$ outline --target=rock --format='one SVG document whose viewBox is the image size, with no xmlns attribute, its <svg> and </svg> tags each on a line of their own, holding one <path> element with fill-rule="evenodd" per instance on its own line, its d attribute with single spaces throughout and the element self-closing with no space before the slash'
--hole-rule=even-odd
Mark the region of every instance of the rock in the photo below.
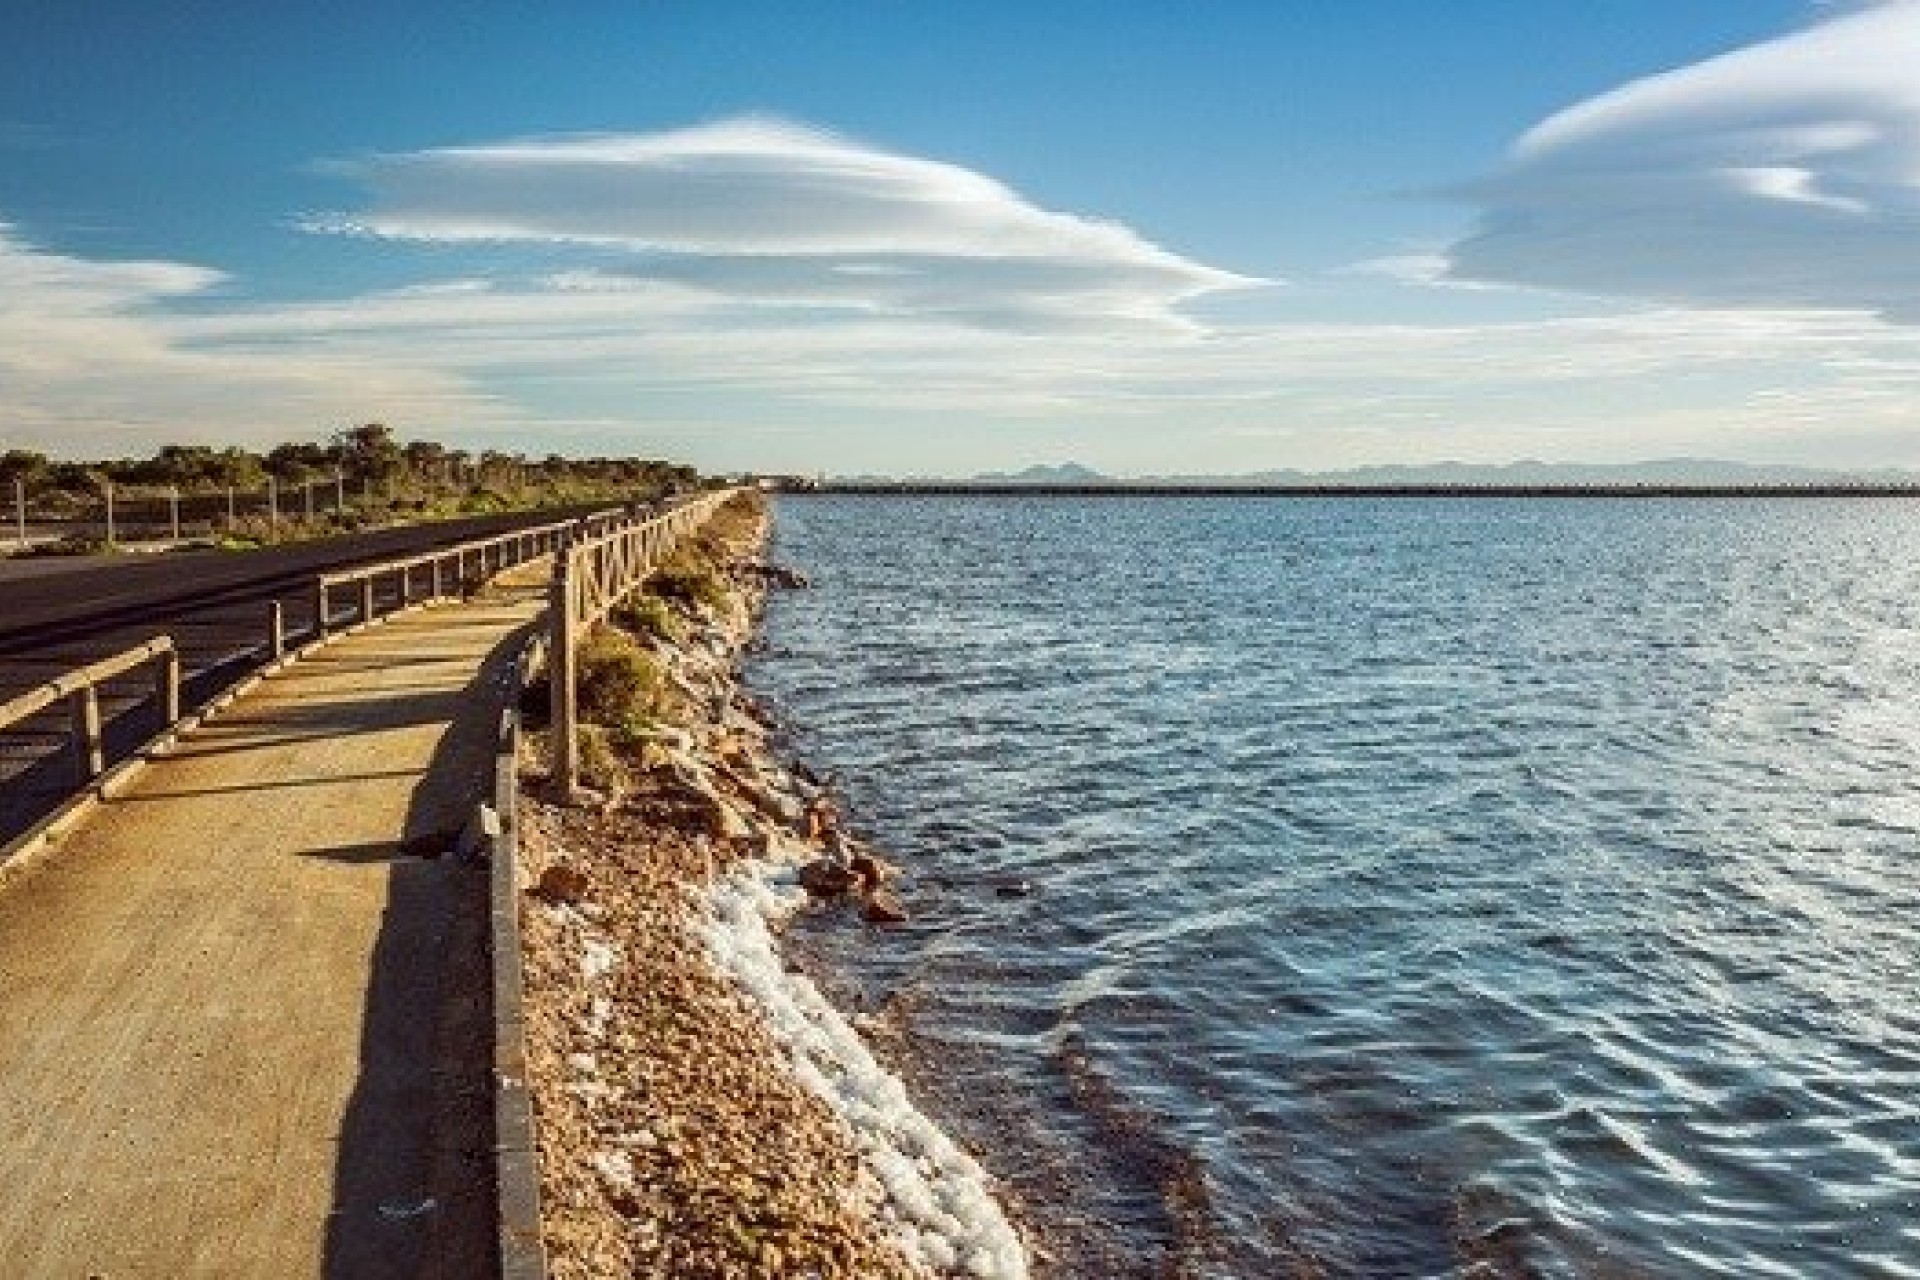
<svg viewBox="0 0 1920 1280">
<path fill-rule="evenodd" d="M 897 873 L 893 866 L 869 853 L 860 852 L 854 854 L 847 863 L 847 868 L 860 884 L 864 893 L 871 893 L 878 891 L 888 879 Z"/>
<path fill-rule="evenodd" d="M 737 808 L 723 800 L 710 796 L 712 807 L 710 811 L 711 833 L 718 837 L 729 840 L 747 839 L 754 835 L 755 829 Z"/>
<path fill-rule="evenodd" d="M 805 811 L 800 801 L 791 795 L 781 790 L 770 790 L 766 793 L 771 805 L 770 812 L 787 826 L 797 828 L 805 822 Z"/>
<path fill-rule="evenodd" d="M 866 897 L 862 916 L 869 922 L 879 924 L 894 924 L 906 922 L 909 918 L 907 911 L 896 896 L 890 891 L 880 888 Z"/>
<path fill-rule="evenodd" d="M 819 898 L 831 898 L 843 895 L 852 890 L 858 882 L 851 870 L 844 864 L 828 858 L 821 858 L 807 864 L 800 869 L 797 880 L 813 896 Z"/>
<path fill-rule="evenodd" d="M 1002 898 L 1016 898 L 1028 896 L 1033 892 L 1033 887 L 1030 881 L 1022 879 L 999 881 L 994 888 L 996 895 Z"/>
<path fill-rule="evenodd" d="M 533 893 L 545 901 L 555 905 L 578 902 L 590 889 L 590 880 L 584 871 L 568 863 L 556 861 L 544 869 L 534 887 Z"/>
<path fill-rule="evenodd" d="M 804 589 L 811 586 L 809 579 L 797 570 L 765 562 L 747 562 L 741 566 L 744 572 L 759 578 L 769 587 L 786 590 Z"/>
<path fill-rule="evenodd" d="M 657 743 L 676 755 L 684 757 L 691 754 L 696 747 L 692 734 L 684 729 L 669 726 L 654 728 L 649 735 L 649 744 Z"/>
</svg>

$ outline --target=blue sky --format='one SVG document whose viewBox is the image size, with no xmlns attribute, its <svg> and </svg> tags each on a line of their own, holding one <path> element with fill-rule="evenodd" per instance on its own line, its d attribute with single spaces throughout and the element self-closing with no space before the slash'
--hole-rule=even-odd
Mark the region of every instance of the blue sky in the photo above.
<svg viewBox="0 0 1920 1280">
<path fill-rule="evenodd" d="M 711 466 L 952 473 L 1071 457 L 1130 474 L 1531 457 L 1603 461 L 1685 454 L 1840 465 L 1920 465 L 1920 89 L 1920 3 L 1817 5 L 1796 0 L 1611 0 L 1604 5 L 1356 0 L 1352 4 L 756 4 L 394 5 L 28 4 L 10 12 L 0 60 L 0 440 L 69 453 L 143 450 L 182 437 L 254 442 L 372 419 L 486 448 L 667 453 Z"/>
</svg>

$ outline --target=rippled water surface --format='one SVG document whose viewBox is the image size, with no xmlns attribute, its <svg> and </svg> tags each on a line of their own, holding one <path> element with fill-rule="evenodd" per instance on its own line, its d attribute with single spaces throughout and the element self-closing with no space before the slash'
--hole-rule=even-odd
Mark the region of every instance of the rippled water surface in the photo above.
<svg viewBox="0 0 1920 1280">
<path fill-rule="evenodd" d="M 793 497 L 779 504 L 778 556 L 813 576 L 816 589 L 777 598 L 751 678 L 788 719 L 797 752 L 839 774 L 854 826 L 910 866 L 911 926 L 881 934 L 842 917 L 810 917 L 801 936 L 857 1000 L 904 1022 L 931 1107 L 1017 1189 L 1065 1275 L 1920 1276 L 1920 502 L 1514 501 Z"/>
</svg>

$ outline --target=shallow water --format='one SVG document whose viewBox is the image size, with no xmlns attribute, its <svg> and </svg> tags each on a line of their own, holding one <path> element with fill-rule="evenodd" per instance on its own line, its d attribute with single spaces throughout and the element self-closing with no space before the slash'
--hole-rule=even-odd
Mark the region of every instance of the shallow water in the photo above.
<svg viewBox="0 0 1920 1280">
<path fill-rule="evenodd" d="M 777 556 L 812 575 L 816 589 L 777 597 L 750 681 L 784 713 L 798 754 L 839 774 L 855 827 L 910 865 L 913 924 L 881 935 L 843 916 L 809 916 L 799 933 L 856 1000 L 905 1020 L 931 1108 L 1015 1187 L 1066 1275 L 1920 1276 L 1920 504 L 1892 501 L 1514 501 L 794 497 L 779 503 Z"/>
</svg>

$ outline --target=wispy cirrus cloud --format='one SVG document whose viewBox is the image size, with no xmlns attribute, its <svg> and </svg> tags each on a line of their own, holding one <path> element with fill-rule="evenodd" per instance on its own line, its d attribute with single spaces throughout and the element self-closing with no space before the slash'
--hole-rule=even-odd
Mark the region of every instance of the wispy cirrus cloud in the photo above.
<svg viewBox="0 0 1920 1280">
<path fill-rule="evenodd" d="M 367 211 L 311 218 L 310 229 L 419 241 L 561 245 L 599 251 L 599 272 L 611 279 L 661 281 L 767 305 L 809 305 L 1046 332 L 1103 323 L 1190 328 L 1179 308 L 1204 295 L 1263 283 L 1171 253 L 1119 223 L 1041 209 L 1000 182 L 956 165 L 874 149 L 821 130 L 770 119 L 744 118 L 663 133 L 560 136 L 384 155 L 331 167 L 366 184 L 372 202 Z"/>
<path fill-rule="evenodd" d="M 1448 277 L 1693 306 L 1862 310 L 1920 324 L 1920 0 L 1881 0 L 1849 7 L 1808 30 L 1622 87 L 1549 118 L 1521 138 L 1503 169 L 1465 191 L 1481 208 L 1480 227 L 1450 251 Z"/>
</svg>

